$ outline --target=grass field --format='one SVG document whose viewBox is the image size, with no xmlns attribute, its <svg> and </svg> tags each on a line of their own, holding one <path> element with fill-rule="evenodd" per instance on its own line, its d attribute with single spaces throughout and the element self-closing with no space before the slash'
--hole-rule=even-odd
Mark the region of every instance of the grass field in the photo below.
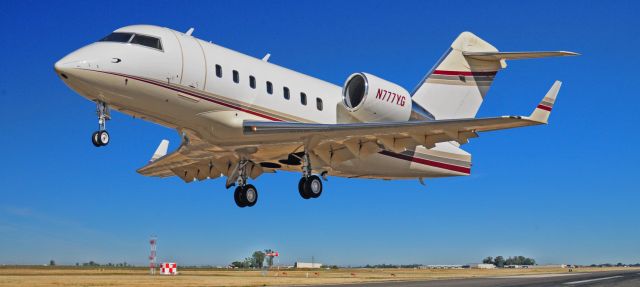
<svg viewBox="0 0 640 287">
<path fill-rule="evenodd" d="M 206 269 L 189 269 L 179 270 L 180 274 L 175 276 L 148 275 L 148 269 L 136 268 L 106 268 L 44 267 L 0 267 L 0 286 L 154 286 L 256 286 L 279 285 L 311 285 L 337 283 L 348 283 L 399 280 L 432 280 L 458 278 L 539 274 L 556 273 L 567 273 L 568 269 L 557 268 L 549 269 L 498 269 L 490 270 L 468 269 L 349 269 L 327 270 L 292 270 L 270 271 L 264 274 L 260 271 L 253 271 Z M 629 270 L 633 268 L 577 268 L 573 272 L 593 272 L 619 270 Z"/>
</svg>

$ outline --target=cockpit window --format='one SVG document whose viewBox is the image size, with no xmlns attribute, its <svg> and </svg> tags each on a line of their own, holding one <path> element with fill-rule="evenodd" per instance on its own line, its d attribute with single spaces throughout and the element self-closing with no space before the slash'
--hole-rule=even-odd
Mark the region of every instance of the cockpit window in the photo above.
<svg viewBox="0 0 640 287">
<path fill-rule="evenodd" d="M 141 45 L 152 48 L 162 51 L 162 46 L 161 41 L 159 38 L 143 35 L 131 33 L 119 32 L 114 32 L 98 41 L 101 42 L 110 42 L 129 43 L 134 44 Z"/>
<path fill-rule="evenodd" d="M 130 43 L 134 44 L 138 44 L 160 50 L 162 50 L 162 46 L 159 38 L 136 34 L 133 38 Z"/>
<path fill-rule="evenodd" d="M 132 33 L 131 33 L 114 32 L 98 41 L 105 42 L 118 42 L 125 43 L 129 42 L 129 41 L 133 35 Z"/>
</svg>

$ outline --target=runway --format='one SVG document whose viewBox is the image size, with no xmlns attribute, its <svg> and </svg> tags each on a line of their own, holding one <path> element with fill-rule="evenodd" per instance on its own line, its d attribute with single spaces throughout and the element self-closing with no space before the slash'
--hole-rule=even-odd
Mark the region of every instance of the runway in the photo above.
<svg viewBox="0 0 640 287">
<path fill-rule="evenodd" d="M 478 287 L 494 287 L 498 286 L 511 287 L 524 286 L 528 287 L 549 286 L 564 286 L 568 287 L 575 286 L 599 286 L 633 287 L 640 286 L 640 272 L 635 270 L 631 271 L 617 271 L 605 272 L 583 273 L 549 274 L 512 276 L 492 277 L 465 279 L 432 280 L 424 281 L 407 281 L 351 284 L 333 285 L 323 285 L 323 287 L 336 287 L 340 286 L 359 287 L 380 287 L 384 286 L 403 287 L 429 287 L 433 286 L 444 287 L 465 287 L 469 286 Z"/>
</svg>

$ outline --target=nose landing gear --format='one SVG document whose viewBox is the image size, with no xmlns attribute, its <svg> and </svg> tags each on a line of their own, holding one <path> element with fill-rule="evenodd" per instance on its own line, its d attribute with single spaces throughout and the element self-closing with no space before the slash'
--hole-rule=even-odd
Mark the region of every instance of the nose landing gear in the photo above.
<svg viewBox="0 0 640 287">
<path fill-rule="evenodd" d="M 98 101 L 96 102 L 97 106 L 97 114 L 98 118 L 99 130 L 92 134 L 92 142 L 94 146 L 98 147 L 102 146 L 106 146 L 109 142 L 110 138 L 109 134 L 106 130 L 106 121 L 111 119 L 109 109 L 106 103 Z"/>
</svg>

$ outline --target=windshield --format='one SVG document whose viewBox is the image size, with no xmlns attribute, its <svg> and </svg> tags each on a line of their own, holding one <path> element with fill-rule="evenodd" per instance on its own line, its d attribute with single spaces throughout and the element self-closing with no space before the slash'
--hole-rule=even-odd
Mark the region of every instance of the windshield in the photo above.
<svg viewBox="0 0 640 287">
<path fill-rule="evenodd" d="M 101 42 L 118 42 L 125 43 L 129 42 L 129 41 L 133 35 L 132 33 L 131 33 L 114 32 L 98 41 Z"/>
<path fill-rule="evenodd" d="M 160 38 L 150 36 L 131 33 L 118 32 L 114 32 L 98 41 L 99 42 L 111 42 L 128 43 L 140 45 L 156 49 L 162 51 L 162 46 Z"/>
<path fill-rule="evenodd" d="M 162 50 L 162 46 L 159 38 L 136 34 L 132 40 L 131 41 L 132 44 L 138 44 L 160 50 Z"/>
</svg>

